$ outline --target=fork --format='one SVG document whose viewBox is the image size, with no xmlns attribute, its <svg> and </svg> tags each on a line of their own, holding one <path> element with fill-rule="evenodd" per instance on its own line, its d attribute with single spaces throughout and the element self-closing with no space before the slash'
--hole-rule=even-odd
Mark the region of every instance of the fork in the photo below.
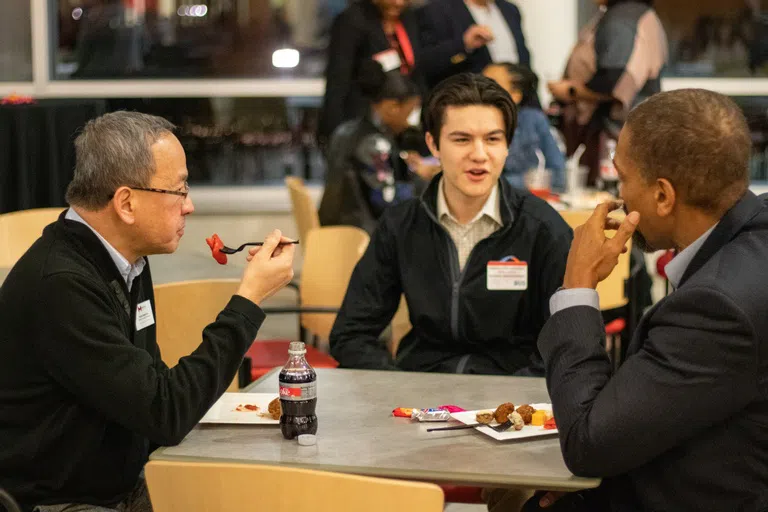
<svg viewBox="0 0 768 512">
<path fill-rule="evenodd" d="M 512 425 L 512 421 L 508 419 L 508 420 L 503 423 L 493 426 L 485 424 L 478 423 L 472 424 L 467 424 L 445 427 L 431 428 L 427 429 L 427 432 L 440 431 L 459 430 L 473 428 L 480 426 L 487 426 L 499 433 L 503 432 L 509 429 Z"/>
<path fill-rule="evenodd" d="M 248 246 L 263 246 L 265 242 L 253 242 L 249 243 L 245 243 L 236 249 L 225 246 L 221 247 L 219 251 L 224 254 L 234 254 L 241 251 Z M 299 244 L 299 239 L 294 241 L 286 242 L 280 242 L 279 245 L 292 244 Z"/>
</svg>

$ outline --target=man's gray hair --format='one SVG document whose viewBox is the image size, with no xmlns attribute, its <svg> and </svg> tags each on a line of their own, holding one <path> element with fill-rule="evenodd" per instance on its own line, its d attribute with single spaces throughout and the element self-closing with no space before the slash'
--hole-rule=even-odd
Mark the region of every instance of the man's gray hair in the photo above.
<svg viewBox="0 0 768 512">
<path fill-rule="evenodd" d="M 67 188 L 66 199 L 69 204 L 93 211 L 103 208 L 109 201 L 116 190 L 121 186 L 147 187 L 156 169 L 151 147 L 161 136 L 173 132 L 175 126 L 163 118 L 135 112 L 119 111 L 103 115 L 88 122 L 75 141 L 76 157 L 76 165 L 73 179 Z"/>
</svg>

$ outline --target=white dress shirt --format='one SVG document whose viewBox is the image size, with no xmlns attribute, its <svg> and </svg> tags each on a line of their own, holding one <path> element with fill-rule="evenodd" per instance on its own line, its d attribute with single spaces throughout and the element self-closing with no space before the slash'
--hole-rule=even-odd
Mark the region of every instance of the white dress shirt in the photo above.
<svg viewBox="0 0 768 512">
<path fill-rule="evenodd" d="M 125 282 L 129 291 L 131 290 L 134 279 L 140 275 L 146 264 L 146 260 L 142 257 L 133 265 L 121 254 L 97 231 L 92 227 L 73 209 L 69 208 L 64 219 L 75 221 L 86 225 L 96 235 L 108 252 Z"/>
<path fill-rule="evenodd" d="M 485 7 L 477 5 L 470 1 L 465 2 L 475 22 L 480 25 L 484 25 L 489 27 L 493 34 L 494 40 L 487 44 L 493 63 L 509 62 L 514 64 L 519 63 L 519 55 L 517 46 L 511 30 L 506 20 L 496 4 L 496 0 L 491 0 Z"/>
</svg>

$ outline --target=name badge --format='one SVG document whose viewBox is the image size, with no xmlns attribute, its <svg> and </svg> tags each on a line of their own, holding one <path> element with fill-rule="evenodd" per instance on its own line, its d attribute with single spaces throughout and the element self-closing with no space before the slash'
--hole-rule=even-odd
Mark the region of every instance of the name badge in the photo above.
<svg viewBox="0 0 768 512">
<path fill-rule="evenodd" d="M 139 331 L 151 325 L 155 324 L 155 320 L 153 314 L 150 301 L 146 300 L 147 301 L 142 302 L 137 305 L 136 314 L 136 330 Z"/>
<path fill-rule="evenodd" d="M 528 267 L 527 262 L 520 261 L 516 258 L 512 258 L 508 262 L 505 257 L 505 260 L 499 261 L 492 261 L 487 264 L 487 290 L 523 291 L 528 289 Z"/>
<path fill-rule="evenodd" d="M 402 64 L 398 53 L 393 49 L 389 49 L 373 55 L 373 59 L 377 61 L 382 67 L 385 72 L 391 71 L 395 69 L 400 69 L 401 65 Z"/>
</svg>

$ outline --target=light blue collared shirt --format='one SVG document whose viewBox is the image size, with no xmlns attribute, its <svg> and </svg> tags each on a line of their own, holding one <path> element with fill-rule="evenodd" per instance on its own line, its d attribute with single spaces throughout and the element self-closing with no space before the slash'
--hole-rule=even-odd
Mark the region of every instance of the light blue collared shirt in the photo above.
<svg viewBox="0 0 768 512">
<path fill-rule="evenodd" d="M 599 297 L 596 290 L 589 288 L 574 288 L 561 290 L 555 293 L 550 300 L 550 314 L 553 315 L 558 312 L 571 307 L 582 306 L 589 306 L 599 310 Z M 672 259 L 665 268 L 666 275 L 675 290 L 677 289 L 681 280 L 692 260 L 711 234 L 717 225 L 716 224 Z"/>
<path fill-rule="evenodd" d="M 81 223 L 87 226 L 98 238 L 107 250 L 121 275 L 125 281 L 129 291 L 131 290 L 134 279 L 140 275 L 144 268 L 146 263 L 145 257 L 139 258 L 136 264 L 132 264 L 121 254 L 97 231 L 91 227 L 74 209 L 69 208 L 65 216 L 65 219 Z"/>
</svg>

